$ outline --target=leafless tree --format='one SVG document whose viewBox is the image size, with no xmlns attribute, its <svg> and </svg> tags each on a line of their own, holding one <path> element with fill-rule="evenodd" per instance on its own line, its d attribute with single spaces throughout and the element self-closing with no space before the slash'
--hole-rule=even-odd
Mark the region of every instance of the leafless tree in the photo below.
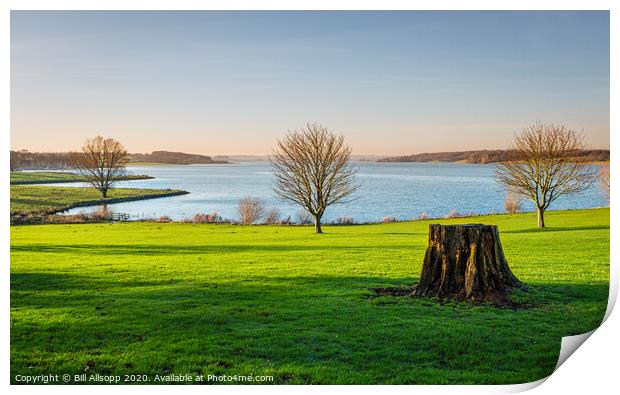
<svg viewBox="0 0 620 395">
<path fill-rule="evenodd" d="M 583 135 L 561 125 L 545 124 L 537 122 L 524 130 L 514 141 L 509 160 L 498 164 L 497 171 L 497 179 L 510 191 L 530 199 L 536 204 L 538 218 L 538 227 L 545 227 L 544 216 L 545 210 L 557 199 L 561 196 L 580 192 L 590 187 L 595 179 L 593 169 L 579 154 L 584 148 Z"/>
<path fill-rule="evenodd" d="M 464 215 L 460 213 L 454 208 L 452 208 L 448 213 L 445 218 L 454 218 L 463 217 Z"/>
<path fill-rule="evenodd" d="M 248 225 L 252 224 L 260 220 L 263 215 L 264 211 L 264 205 L 261 199 L 257 198 L 250 197 L 246 197 L 241 199 L 239 203 L 238 210 L 239 217 L 241 224 Z"/>
<path fill-rule="evenodd" d="M 216 223 L 220 223 L 224 222 L 223 218 L 219 214 L 218 212 L 214 212 L 210 213 L 197 213 L 191 218 L 186 218 L 184 222 L 202 223 L 206 223 L 211 224 Z"/>
<path fill-rule="evenodd" d="M 336 224 L 341 225 L 351 225 L 355 224 L 355 221 L 353 217 L 349 216 L 341 216 L 337 218 L 336 223 Z"/>
<path fill-rule="evenodd" d="M 345 203 L 358 188 L 355 178 L 356 170 L 350 162 L 351 148 L 345 144 L 343 136 L 338 136 L 321 125 L 308 123 L 304 129 L 291 131 L 281 140 L 277 140 L 277 146 L 270 157 L 275 179 L 275 192 L 279 198 L 296 203 L 313 216 L 314 220 L 316 233 L 322 233 L 321 226 L 321 219 L 325 211 L 330 205 L 338 203 Z"/>
<path fill-rule="evenodd" d="M 279 222 L 280 218 L 280 212 L 277 207 L 273 206 L 272 206 L 267 209 L 267 210 L 265 214 L 265 218 L 264 220 L 265 224 L 276 224 Z"/>
<path fill-rule="evenodd" d="M 610 201 L 610 166 L 609 164 L 605 164 L 600 168 L 599 173 L 599 178 L 601 190 L 603 191 L 608 202 Z"/>
<path fill-rule="evenodd" d="M 19 169 L 22 163 L 21 153 L 17 151 L 10 151 L 10 170 L 11 172 L 15 171 Z"/>
<path fill-rule="evenodd" d="M 99 207 L 92 212 L 90 214 L 91 219 L 92 219 L 97 222 L 107 221 L 111 219 L 112 217 L 112 211 L 108 208 L 107 204 L 103 204 L 103 205 Z"/>
<path fill-rule="evenodd" d="M 97 136 L 86 141 L 80 152 L 70 153 L 70 159 L 72 164 L 86 179 L 92 186 L 101 192 L 103 198 L 107 197 L 108 190 L 112 187 L 113 183 L 120 177 L 126 174 L 127 152 L 123 145 L 114 139 Z"/>
<path fill-rule="evenodd" d="M 522 211 L 522 201 L 523 199 L 521 195 L 514 193 L 509 191 L 506 196 L 504 203 L 504 208 L 507 213 L 513 214 Z"/>
<path fill-rule="evenodd" d="M 298 211 L 296 215 L 296 220 L 298 224 L 303 225 L 307 225 L 312 223 L 312 217 L 310 213 L 305 209 L 301 208 L 303 209 L 298 210 Z"/>
</svg>

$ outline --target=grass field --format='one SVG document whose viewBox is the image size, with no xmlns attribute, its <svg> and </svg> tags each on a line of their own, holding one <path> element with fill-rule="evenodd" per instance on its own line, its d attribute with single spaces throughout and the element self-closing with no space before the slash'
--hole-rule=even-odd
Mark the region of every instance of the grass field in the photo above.
<svg viewBox="0 0 620 395">
<path fill-rule="evenodd" d="M 77 206 L 84 205 L 93 205 L 105 203 L 110 203 L 124 199 L 133 199 L 137 200 L 149 197 L 160 197 L 176 195 L 183 191 L 159 189 L 138 189 L 124 188 L 112 189 L 108 191 L 108 198 L 102 199 L 100 192 L 93 188 L 56 187 L 48 186 L 37 186 L 11 185 L 10 190 L 10 208 L 11 214 L 43 213 L 47 214 Z"/>
<path fill-rule="evenodd" d="M 582 333 L 598 327 L 607 305 L 609 274 L 609 209 L 548 212 L 546 229 L 537 229 L 534 214 L 524 214 L 352 226 L 325 226 L 323 235 L 313 235 L 311 227 L 253 226 L 140 223 L 21 226 L 11 227 L 11 379 L 17 374 L 88 373 L 184 374 L 273 375 L 276 383 L 477 383 L 492 384 L 529 382 L 550 375 L 558 359 L 561 337 Z M 479 305 L 402 297 L 376 297 L 368 288 L 412 284 L 418 280 L 430 222 L 453 223 L 473 222 L 498 225 L 506 256 L 515 275 L 529 286 L 527 292 L 515 291 L 511 298 L 533 304 L 532 308 L 515 310 Z"/>
<path fill-rule="evenodd" d="M 53 183 L 76 182 L 84 182 L 85 178 L 81 175 L 75 173 L 65 172 L 10 172 L 10 183 L 13 185 L 38 184 Z M 146 175 L 125 175 L 127 176 L 118 177 L 117 180 L 137 180 L 154 178 Z"/>
</svg>

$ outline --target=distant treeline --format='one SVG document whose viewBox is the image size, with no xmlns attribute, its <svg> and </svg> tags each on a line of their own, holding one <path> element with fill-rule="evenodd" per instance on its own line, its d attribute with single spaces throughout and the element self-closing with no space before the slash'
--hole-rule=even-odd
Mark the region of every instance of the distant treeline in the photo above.
<svg viewBox="0 0 620 395">
<path fill-rule="evenodd" d="M 482 164 L 500 162 L 510 160 L 510 150 L 477 150 L 475 151 L 441 152 L 435 153 L 423 153 L 411 155 L 384 158 L 379 160 L 379 162 L 452 162 L 475 163 Z M 610 155 L 610 150 L 584 150 L 577 156 L 581 159 L 593 162 L 604 161 L 609 161 Z"/>
<path fill-rule="evenodd" d="M 22 170 L 46 170 L 71 169 L 72 165 L 69 158 L 70 152 L 30 152 L 26 150 L 10 151 L 10 165 L 11 171 Z M 221 160 L 214 160 L 209 156 L 194 154 L 189 154 L 180 152 L 158 151 L 154 151 L 149 154 L 129 154 L 128 158 L 130 162 L 151 162 L 171 164 L 207 164 L 228 163 L 227 161 Z"/>
<path fill-rule="evenodd" d="M 71 163 L 69 157 L 69 153 L 47 152 L 43 153 L 39 152 L 30 152 L 26 150 L 21 150 L 19 151 L 10 151 L 10 165 L 11 171 L 20 170 L 34 170 L 43 169 L 47 170 L 60 169 L 67 169 L 71 168 Z"/>
<path fill-rule="evenodd" d="M 476 151 L 442 152 L 434 153 L 423 153 L 411 155 L 384 158 L 377 161 L 381 162 L 453 162 L 476 163 L 492 163 L 505 161 L 509 159 L 510 150 L 478 150 Z M 68 152 L 47 153 L 43 152 L 30 152 L 26 150 L 10 151 L 10 163 L 11 171 L 20 170 L 43 170 L 68 169 L 72 168 Z M 129 162 L 146 162 L 187 165 L 192 164 L 217 164 L 230 163 L 221 156 L 216 160 L 209 156 L 204 155 L 165 151 L 154 151 L 149 154 L 129 154 Z M 610 155 L 610 150 L 585 150 L 580 153 L 579 157 L 592 162 L 609 161 Z"/>
<path fill-rule="evenodd" d="M 210 156 L 195 154 L 189 154 L 180 152 L 160 151 L 154 151 L 149 154 L 130 154 L 129 157 L 130 162 L 151 162 L 171 164 L 216 164 L 229 163 L 225 160 L 215 160 Z"/>
</svg>

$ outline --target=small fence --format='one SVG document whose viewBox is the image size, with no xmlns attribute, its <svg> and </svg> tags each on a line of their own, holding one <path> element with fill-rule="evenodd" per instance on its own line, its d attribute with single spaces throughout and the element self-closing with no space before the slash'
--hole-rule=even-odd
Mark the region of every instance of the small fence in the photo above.
<svg viewBox="0 0 620 395">
<path fill-rule="evenodd" d="M 110 220 L 113 221 L 126 221 L 130 219 L 130 214 L 126 213 L 115 213 L 113 212 L 110 216 Z"/>
</svg>

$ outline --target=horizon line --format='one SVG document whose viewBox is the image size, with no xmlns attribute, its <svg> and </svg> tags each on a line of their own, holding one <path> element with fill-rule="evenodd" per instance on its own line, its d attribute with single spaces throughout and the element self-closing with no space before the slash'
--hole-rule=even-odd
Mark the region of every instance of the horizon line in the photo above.
<svg viewBox="0 0 620 395">
<path fill-rule="evenodd" d="M 351 156 L 364 156 L 387 157 L 395 157 L 428 154 L 453 153 L 464 152 L 497 151 L 506 151 L 511 149 L 509 148 L 483 148 L 479 149 L 444 150 L 432 151 L 421 151 L 409 153 L 390 154 L 370 153 L 356 153 L 352 152 Z M 222 157 L 226 156 L 235 157 L 249 156 L 266 157 L 270 155 L 270 153 L 238 153 L 234 154 L 230 153 L 224 154 L 210 154 L 190 152 L 180 150 L 158 149 L 147 151 L 128 152 L 129 155 L 136 154 L 150 154 L 154 152 L 169 152 L 182 153 L 192 155 L 199 155 L 213 157 Z M 25 148 L 17 149 L 11 148 L 10 151 L 18 152 L 21 151 L 26 151 L 31 153 L 54 154 L 76 152 L 76 150 L 58 151 L 32 151 Z M 610 151 L 610 148 L 599 148 L 587 147 L 583 149 L 587 151 Z"/>
</svg>

